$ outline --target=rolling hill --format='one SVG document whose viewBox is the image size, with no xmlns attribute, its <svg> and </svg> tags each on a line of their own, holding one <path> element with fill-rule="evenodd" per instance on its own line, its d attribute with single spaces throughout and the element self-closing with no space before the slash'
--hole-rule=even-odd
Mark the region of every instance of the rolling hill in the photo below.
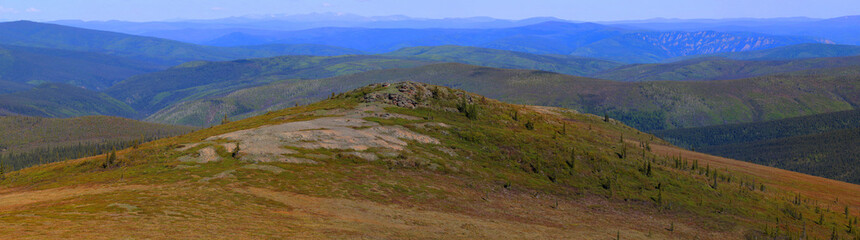
<svg viewBox="0 0 860 240">
<path fill-rule="evenodd" d="M 192 127 L 167 125 L 142 122 L 124 118 L 103 116 L 89 116 L 63 119 L 58 118 L 25 117 L 19 116 L 0 117 L 0 148 L 0 163 L 8 165 L 15 169 L 20 169 L 39 164 L 99 155 L 114 149 L 123 149 L 142 142 L 185 134 L 197 129 Z"/>
<path fill-rule="evenodd" d="M 229 48 L 198 45 L 163 39 L 70 27 L 53 24 L 41 23 L 26 21 L 0 23 L 0 44 L 7 45 L 57 49 L 106 54 L 165 65 L 175 65 L 190 61 L 206 60 L 211 61 L 223 61 L 248 58 L 276 56 L 298 52 L 313 53 L 316 48 L 326 52 L 336 48 L 329 48 L 321 49 L 318 45 L 309 50 L 299 50 L 303 46 L 269 46 L 259 50 L 244 48 Z"/>
<path fill-rule="evenodd" d="M 364 52 L 352 49 L 314 44 L 264 44 L 266 45 L 237 46 L 236 48 L 248 49 L 257 51 L 261 54 L 269 56 L 292 55 L 323 56 L 357 55 L 365 54 Z"/>
<path fill-rule="evenodd" d="M 25 90 L 32 88 L 32 85 L 27 84 L 23 83 L 8 81 L 0 80 L 0 94 L 4 94 L 9 93 Z"/>
<path fill-rule="evenodd" d="M 670 63 L 656 64 L 642 64 L 626 65 L 589 76 L 596 78 L 623 81 L 657 81 L 661 80 L 672 81 L 713 80 L 738 79 L 815 69 L 848 67 L 853 66 L 860 66 L 860 56 L 847 57 L 818 58 L 794 60 L 766 61 L 757 61 L 735 60 L 724 58 L 698 58 Z"/>
<path fill-rule="evenodd" d="M 137 111 L 125 104 L 103 93 L 93 91 L 70 85 L 57 83 L 46 83 L 25 91 L 18 92 L 0 95 L 0 116 L 17 115 L 62 118 L 74 117 L 92 115 L 102 115 L 126 117 L 138 117 Z"/>
<path fill-rule="evenodd" d="M 770 120 L 854 109 L 860 104 L 859 85 L 857 68 L 826 69 L 734 80 L 673 82 L 667 81 L 630 83 L 571 76 L 543 71 L 499 69 L 451 63 L 410 68 L 373 71 L 318 80 L 286 81 L 238 91 L 220 98 L 203 99 L 172 106 L 152 115 L 147 119 L 157 122 L 203 126 L 216 123 L 219 115 L 244 116 L 261 114 L 270 110 L 323 99 L 331 93 L 343 92 L 363 85 L 381 82 L 415 81 L 447 86 L 471 91 L 505 101 L 522 104 L 562 107 L 601 115 L 606 114 L 639 129 L 654 130 Z"/>
<path fill-rule="evenodd" d="M 224 62 L 190 62 L 164 71 L 132 77 L 121 82 L 106 90 L 106 93 L 126 103 L 145 115 L 152 113 L 176 103 L 220 95 L 244 88 L 262 85 L 284 79 L 310 79 L 323 78 L 371 70 L 420 66 L 429 63 L 425 61 L 398 59 L 376 56 L 352 56 L 319 57 L 311 56 L 286 56 L 271 58 L 240 60 Z"/>
<path fill-rule="evenodd" d="M 665 142 L 610 119 L 557 108 L 512 105 L 451 88 L 407 82 L 388 85 L 376 84 L 333 96 L 327 100 L 212 127 L 174 138 L 160 140 L 117 152 L 116 157 L 99 156 L 43 165 L 5 174 L 0 182 L 0 212 L 4 217 L 3 236 L 16 232 L 18 237 L 52 237 L 74 233 L 76 237 L 97 238 L 121 235 L 136 238 L 268 238 L 589 238 L 658 238 L 707 239 L 856 237 L 851 225 L 860 205 L 860 186 L 686 151 L 667 146 Z"/>
<path fill-rule="evenodd" d="M 0 46 L 0 80 L 35 86 L 44 83 L 63 83 L 93 89 L 104 89 L 124 79 L 132 76 L 166 69 L 167 67 L 146 62 L 103 54 L 55 49 L 37 48 L 14 46 Z"/>
<path fill-rule="evenodd" d="M 586 76 L 598 72 L 621 66 L 622 64 L 603 60 L 561 55 L 542 55 L 493 49 L 472 47 L 468 47 L 449 45 L 450 46 L 420 47 L 405 48 L 393 52 L 381 54 L 385 56 L 406 57 L 413 59 L 448 62 L 453 62 L 490 67 L 518 69 L 530 69 L 548 71 L 580 76 Z"/>
</svg>

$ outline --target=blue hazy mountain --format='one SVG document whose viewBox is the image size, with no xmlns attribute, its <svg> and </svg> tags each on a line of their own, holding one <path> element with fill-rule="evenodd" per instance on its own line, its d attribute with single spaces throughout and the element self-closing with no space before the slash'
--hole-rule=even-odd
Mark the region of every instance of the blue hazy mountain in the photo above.
<svg viewBox="0 0 860 240">
<path fill-rule="evenodd" d="M 111 32 L 85 29 L 52 24 L 41 23 L 26 21 L 0 23 L 0 44 L 18 46 L 57 49 L 105 54 L 165 65 L 174 65 L 190 61 L 204 60 L 215 61 L 222 61 L 249 58 L 289 55 L 296 52 L 296 48 L 275 48 L 263 49 L 237 48 L 204 46 L 170 40 Z M 306 50 L 301 53 L 308 53 Z"/>
<path fill-rule="evenodd" d="M 485 29 L 396 29 L 374 28 L 321 28 L 297 31 L 271 32 L 257 35 L 249 33 L 235 32 L 206 43 L 215 46 L 231 46 L 279 43 L 284 44 L 302 44 L 311 43 L 350 48 L 372 53 L 380 53 L 393 51 L 406 47 L 452 45 L 479 47 L 539 54 L 550 54 L 573 55 L 604 59 L 622 62 L 658 62 L 665 59 L 684 56 L 764 49 L 802 43 L 813 43 L 821 41 L 812 38 L 779 36 L 753 33 L 701 31 L 697 32 L 663 32 L 645 31 L 615 27 L 591 23 L 545 22 L 540 24 L 511 28 Z"/>
</svg>

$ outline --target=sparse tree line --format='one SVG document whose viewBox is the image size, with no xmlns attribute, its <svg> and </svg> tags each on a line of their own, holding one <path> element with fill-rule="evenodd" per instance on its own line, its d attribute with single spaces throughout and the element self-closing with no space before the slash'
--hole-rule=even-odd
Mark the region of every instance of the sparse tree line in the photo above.
<svg viewBox="0 0 860 240">
<path fill-rule="evenodd" d="M 147 142 L 158 139 L 158 137 L 145 137 L 140 139 L 121 141 L 104 141 L 92 143 L 79 143 L 75 145 L 67 146 L 53 146 L 41 147 L 24 152 L 18 152 L 10 151 L 0 154 L 0 170 L 4 173 L 37 165 L 50 163 L 72 159 L 94 156 L 112 152 L 116 150 L 128 148 Z"/>
</svg>

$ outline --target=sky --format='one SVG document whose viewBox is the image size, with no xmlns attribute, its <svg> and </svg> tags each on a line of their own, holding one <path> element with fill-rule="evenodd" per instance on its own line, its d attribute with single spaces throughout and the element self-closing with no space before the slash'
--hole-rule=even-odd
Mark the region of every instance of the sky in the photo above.
<svg viewBox="0 0 860 240">
<path fill-rule="evenodd" d="M 346 13 L 369 16 L 403 15 L 424 18 L 448 18 L 484 16 L 505 19 L 521 19 L 533 17 L 555 17 L 569 20 L 588 21 L 604 21 L 667 18 L 693 19 L 798 17 L 827 18 L 860 14 L 860 1 L 856 0 L 315 0 L 27 0 L 0 0 L 0 20 L 27 20 L 42 21 L 76 19 L 91 20 L 155 21 L 185 19 L 212 19 L 236 16 L 275 14 Z"/>
</svg>

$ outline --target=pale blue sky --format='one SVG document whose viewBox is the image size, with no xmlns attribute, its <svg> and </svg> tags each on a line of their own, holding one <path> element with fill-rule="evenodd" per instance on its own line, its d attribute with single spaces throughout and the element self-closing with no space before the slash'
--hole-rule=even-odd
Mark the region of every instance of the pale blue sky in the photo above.
<svg viewBox="0 0 860 240">
<path fill-rule="evenodd" d="M 760 18 L 801 16 L 823 18 L 851 15 L 860 15 L 860 1 L 856 0 L 524 0 L 310 0 L 0 0 L 0 19 L 9 20 L 27 19 L 40 21 L 66 19 L 148 21 L 174 19 L 207 19 L 259 14 L 303 14 L 317 12 L 350 13 L 367 16 L 402 15 L 431 18 L 486 16 L 508 19 L 519 19 L 541 16 L 549 16 L 572 20 L 593 21 L 646 19 L 659 17 L 670 18 L 724 18 L 753 17 Z"/>
</svg>

